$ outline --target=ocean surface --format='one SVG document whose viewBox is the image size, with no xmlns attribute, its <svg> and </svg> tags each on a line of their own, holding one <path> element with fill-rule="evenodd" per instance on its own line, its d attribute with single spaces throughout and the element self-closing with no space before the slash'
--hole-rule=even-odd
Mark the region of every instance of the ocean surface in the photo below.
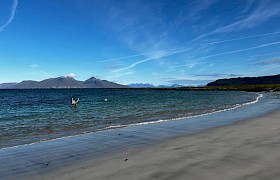
<svg viewBox="0 0 280 180">
<path fill-rule="evenodd" d="M 68 136 L 123 127 L 137 125 L 184 119 L 197 116 L 206 116 L 213 113 L 223 111 L 229 111 L 246 105 L 250 106 L 258 102 L 260 98 L 264 98 L 262 93 L 237 92 L 233 91 L 194 91 L 172 90 L 152 90 L 130 89 L 38 89 L 36 90 L 0 90 L 1 107 L 0 110 L 0 148 L 8 147 Z M 72 97 L 81 99 L 75 108 L 71 104 Z M 279 94 L 274 97 L 279 99 Z"/>
</svg>

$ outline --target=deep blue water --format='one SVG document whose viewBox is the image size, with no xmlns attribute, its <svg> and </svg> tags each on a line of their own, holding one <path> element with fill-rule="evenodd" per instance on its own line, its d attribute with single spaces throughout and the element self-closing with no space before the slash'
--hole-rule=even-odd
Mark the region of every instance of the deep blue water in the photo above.
<svg viewBox="0 0 280 180">
<path fill-rule="evenodd" d="M 199 91 L 165 90 L 144 90 L 138 89 L 134 90 L 116 89 L 47 89 L 43 90 L 0 90 L 1 107 L 0 112 L 0 148 L 10 146 L 29 143 L 38 141 L 48 139 L 94 131 L 103 130 L 109 127 L 116 127 L 120 125 L 126 125 L 138 123 L 172 119 L 192 116 L 214 112 L 220 110 L 233 108 L 244 103 L 253 102 L 259 97 L 258 93 L 219 91 Z M 71 104 L 72 97 L 81 99 L 78 106 L 74 108 Z M 106 97 L 107 102 L 103 101 Z"/>
</svg>

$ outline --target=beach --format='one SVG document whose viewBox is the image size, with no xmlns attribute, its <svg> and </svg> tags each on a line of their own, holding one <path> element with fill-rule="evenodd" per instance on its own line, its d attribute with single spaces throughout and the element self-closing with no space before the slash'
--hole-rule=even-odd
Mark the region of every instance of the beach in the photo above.
<svg viewBox="0 0 280 180">
<path fill-rule="evenodd" d="M 84 163 L 66 168 L 45 177 L 56 179 L 69 179 L 73 178 L 92 179 L 277 179 L 280 175 L 279 167 L 280 161 L 280 110 L 271 114 L 229 126 L 212 129 L 198 134 L 172 139 L 147 147 L 122 152 L 115 155 L 109 156 L 92 161 L 88 161 Z"/>
<path fill-rule="evenodd" d="M 50 179 L 277 179 L 280 175 L 279 167 L 280 161 L 280 109 L 273 112 L 259 117 L 248 119 L 230 125 L 213 128 L 197 133 L 181 136 L 166 138 L 156 141 L 143 141 L 143 139 L 150 139 L 149 130 L 146 129 L 146 136 L 142 135 L 138 140 L 132 141 L 128 141 L 133 138 L 133 131 L 126 131 L 131 136 L 127 138 L 122 138 L 124 143 L 116 146 L 110 142 L 104 142 L 104 135 L 100 135 L 98 148 L 92 141 L 90 144 L 77 143 L 77 142 L 90 141 L 88 135 L 84 139 L 80 136 L 76 136 L 76 144 L 72 142 L 75 137 L 67 139 L 63 139 L 59 142 L 38 143 L 33 145 L 1 150 L 1 177 L 5 179 Z M 128 142 L 138 144 L 129 148 L 118 148 L 122 145 L 125 146 Z M 114 148 L 120 150 L 112 152 Z M 124 129 L 119 132 L 125 133 Z M 116 142 L 120 140 L 116 137 Z M 121 136 L 124 134 L 117 134 Z"/>
<path fill-rule="evenodd" d="M 280 18 L 280 0 L 241 0 L 237 1 L 207 0 L 132 0 L 119 1 L 115 0 L 59 0 L 48 1 L 0 0 L 0 92 L 0 180 L 239 180 L 269 180 L 280 179 Z"/>
</svg>

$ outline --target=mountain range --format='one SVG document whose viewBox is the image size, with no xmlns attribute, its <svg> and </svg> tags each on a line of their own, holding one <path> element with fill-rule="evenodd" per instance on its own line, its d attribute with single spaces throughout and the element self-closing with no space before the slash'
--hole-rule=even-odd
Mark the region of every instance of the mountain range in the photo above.
<svg viewBox="0 0 280 180">
<path fill-rule="evenodd" d="M 252 85 L 269 84 L 280 84 L 280 74 L 276 75 L 269 76 L 251 77 L 246 77 L 240 78 L 242 77 L 237 78 L 223 79 L 219 79 L 213 82 L 207 84 L 207 86 L 217 86 L 234 85 Z"/>
<path fill-rule="evenodd" d="M 33 81 L 31 80 L 23 81 L 19 83 L 6 83 L 0 84 L 0 89 L 37 89 L 56 88 L 128 88 L 127 86 L 119 84 L 105 80 L 101 80 L 94 77 L 92 77 L 85 81 L 78 81 L 71 77 L 56 77 L 58 78 L 53 78 L 47 79 L 40 81 Z"/>
<path fill-rule="evenodd" d="M 12 86 L 18 84 L 16 83 L 3 83 L 1 84 L 0 85 L 0 89 L 6 89 Z"/>
<path fill-rule="evenodd" d="M 106 80 L 102 80 L 92 77 L 85 81 L 80 81 L 76 80 L 72 77 L 66 76 L 68 77 L 63 77 L 51 78 L 40 81 L 35 81 L 29 80 L 23 81 L 19 83 L 6 83 L 0 84 L 0 89 L 37 89 L 60 88 L 175 88 L 182 87 L 182 85 L 175 84 L 170 86 L 160 85 L 161 86 L 156 86 L 149 84 L 138 83 L 127 85 L 123 85 L 112 82 Z M 219 79 L 208 84 L 205 86 L 215 86 L 238 85 L 249 85 L 272 84 L 280 84 L 280 74 L 276 75 L 268 76 L 254 77 L 250 77 L 223 79 Z"/>
</svg>

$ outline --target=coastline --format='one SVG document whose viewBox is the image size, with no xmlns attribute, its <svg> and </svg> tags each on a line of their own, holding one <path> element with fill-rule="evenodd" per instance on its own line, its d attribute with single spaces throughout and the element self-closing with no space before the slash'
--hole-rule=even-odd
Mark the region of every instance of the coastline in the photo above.
<svg viewBox="0 0 280 180">
<path fill-rule="evenodd" d="M 277 132 L 280 128 L 280 109 L 264 113 L 264 109 L 280 103 L 272 103 L 264 98 L 265 103 L 259 103 L 224 112 L 217 113 L 206 116 L 189 119 L 115 129 L 69 137 L 10 148 L 0 149 L 0 174 L 3 179 L 105 179 L 184 179 L 188 178 L 193 179 L 231 179 L 237 176 L 247 174 L 250 180 L 250 175 L 257 175 L 252 179 L 267 177 L 271 175 L 277 175 L 278 168 L 268 166 L 279 164 L 280 155 L 277 151 L 280 145 Z M 250 114 L 251 110 L 258 113 L 254 115 Z M 260 171 L 266 172 L 265 177 Z M 273 170 L 266 169 L 266 165 Z M 270 159 L 265 155 L 271 155 Z"/>
<path fill-rule="evenodd" d="M 150 146 L 146 146 L 132 149 L 94 159 L 71 165 L 42 176 L 36 176 L 36 178 L 51 179 L 149 179 L 277 179 L 280 175 L 279 167 L 280 159 L 280 154 L 279 150 L 280 146 L 280 109 L 270 114 L 260 117 L 236 123 L 232 125 L 213 128 L 197 134 L 168 139 Z"/>
</svg>

